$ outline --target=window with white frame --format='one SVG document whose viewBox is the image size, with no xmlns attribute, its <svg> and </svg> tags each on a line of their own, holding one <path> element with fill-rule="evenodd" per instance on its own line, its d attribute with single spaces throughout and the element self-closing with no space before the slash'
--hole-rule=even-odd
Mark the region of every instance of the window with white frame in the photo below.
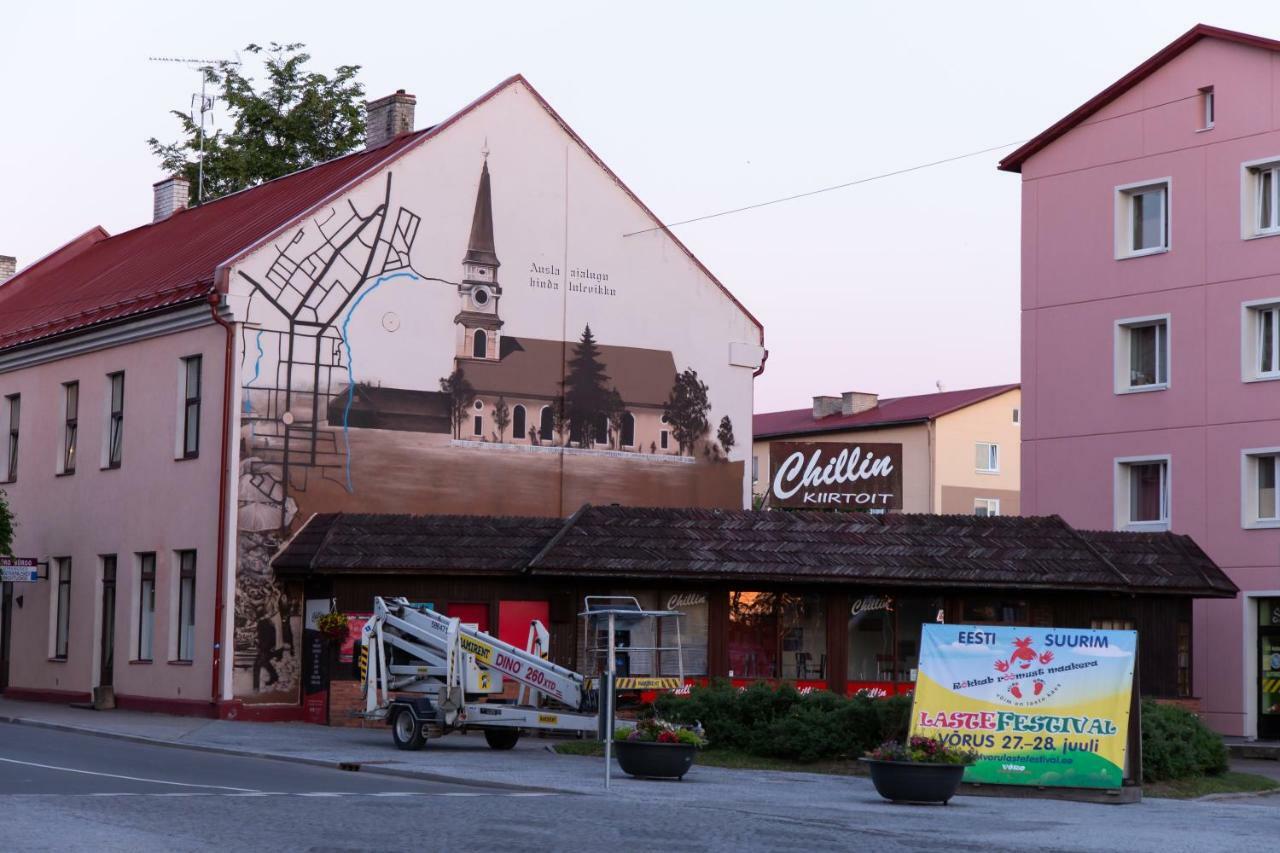
<svg viewBox="0 0 1280 853">
<path fill-rule="evenodd" d="M 135 659 L 141 661 L 151 661 L 153 653 L 156 593 L 156 555 L 152 553 L 141 553 L 137 555 L 139 576 L 138 595 L 138 638 L 137 651 Z"/>
<path fill-rule="evenodd" d="M 108 408 L 105 468 L 120 468 L 122 458 L 123 417 L 124 395 L 124 372 L 116 372 L 108 375 Z"/>
<path fill-rule="evenodd" d="M 1277 499 L 1277 476 L 1280 472 L 1280 447 L 1274 447 L 1243 451 L 1242 492 L 1242 523 L 1244 527 L 1280 527 L 1280 503 Z"/>
<path fill-rule="evenodd" d="M 975 448 L 975 466 L 978 473 L 999 473 L 999 448 L 997 443 L 977 442 Z"/>
<path fill-rule="evenodd" d="M 1243 236 L 1247 238 L 1270 235 L 1280 233 L 1280 159 L 1246 162 L 1243 167 L 1242 200 Z"/>
<path fill-rule="evenodd" d="M 1116 187 L 1116 259 L 1140 256 L 1167 251 L 1170 246 L 1170 182 L 1168 179 Z"/>
<path fill-rule="evenodd" d="M 752 460 L 752 482 L 754 483 L 759 481 L 760 457 L 757 455 L 753 455 Z"/>
<path fill-rule="evenodd" d="M 178 622 L 176 660 L 184 662 L 191 662 L 194 643 L 195 609 L 194 605 L 196 574 L 196 552 L 191 550 L 177 551 L 178 571 Z"/>
<path fill-rule="evenodd" d="M 78 441 L 78 382 L 69 382 L 63 384 L 63 412 L 64 416 L 62 450 L 59 461 L 58 473 L 65 474 L 71 474 L 75 473 Z"/>
<path fill-rule="evenodd" d="M 1244 303 L 1242 307 L 1242 377 L 1245 382 L 1252 381 L 1280 379 L 1280 299 Z"/>
<path fill-rule="evenodd" d="M 1161 390 L 1168 387 L 1170 374 L 1169 367 L 1170 359 L 1169 336 L 1170 319 L 1167 315 L 1120 320 L 1116 323 L 1115 344 L 1115 389 L 1118 394 L 1136 391 Z"/>
<path fill-rule="evenodd" d="M 1000 503 L 999 499 L 976 498 L 974 504 L 974 515 L 979 517 L 1000 516 Z"/>
<path fill-rule="evenodd" d="M 1167 529 L 1170 521 L 1170 459 L 1166 456 L 1154 457 L 1118 459 L 1116 467 L 1116 486 L 1115 503 L 1117 527 L 1121 529 Z"/>
<path fill-rule="evenodd" d="M 1203 130 L 1213 129 L 1215 122 L 1215 95 L 1213 86 L 1206 86 L 1199 90 L 1200 96 L 1201 118 L 1202 124 L 1200 129 Z"/>
<path fill-rule="evenodd" d="M 55 607 L 55 629 L 53 657 L 59 660 L 66 660 L 68 656 L 69 632 L 69 613 L 71 597 L 72 563 L 70 556 L 54 559 L 57 573 L 57 585 Z"/>
</svg>

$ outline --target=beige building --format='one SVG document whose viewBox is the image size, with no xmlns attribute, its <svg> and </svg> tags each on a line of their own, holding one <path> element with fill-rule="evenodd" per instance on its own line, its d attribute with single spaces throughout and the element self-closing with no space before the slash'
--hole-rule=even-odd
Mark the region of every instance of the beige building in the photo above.
<svg viewBox="0 0 1280 853">
<path fill-rule="evenodd" d="M 841 449 L 848 451 L 835 469 L 852 471 L 855 463 L 849 458 L 858 451 L 864 467 L 879 454 L 895 469 L 879 497 L 872 495 L 868 507 L 877 507 L 877 500 L 903 512 L 955 514 L 1019 515 L 1021 391 L 1018 383 L 879 400 L 878 395 L 859 392 L 814 397 L 812 408 L 756 414 L 753 420 L 752 490 L 758 505 L 779 505 L 781 496 L 798 492 L 801 477 L 822 479 L 822 471 Z M 801 442 L 819 445 L 823 465 L 783 472 L 778 483 L 770 462 L 772 445 Z M 840 478 L 839 472 L 825 481 L 831 483 Z M 794 488 L 782 480 L 794 480 Z"/>
</svg>

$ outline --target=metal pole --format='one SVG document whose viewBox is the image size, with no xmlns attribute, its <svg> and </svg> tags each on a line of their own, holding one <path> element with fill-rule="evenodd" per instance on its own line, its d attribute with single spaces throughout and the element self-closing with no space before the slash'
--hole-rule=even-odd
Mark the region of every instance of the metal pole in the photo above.
<svg viewBox="0 0 1280 853">
<path fill-rule="evenodd" d="M 613 735 L 614 710 L 613 706 L 614 688 L 614 680 L 616 672 L 615 637 L 615 614 L 611 611 L 608 615 L 608 663 L 607 668 L 608 678 L 605 687 L 605 696 L 600 698 L 606 703 L 605 728 L 605 785 L 607 791 L 611 785 L 611 758 Z"/>
</svg>

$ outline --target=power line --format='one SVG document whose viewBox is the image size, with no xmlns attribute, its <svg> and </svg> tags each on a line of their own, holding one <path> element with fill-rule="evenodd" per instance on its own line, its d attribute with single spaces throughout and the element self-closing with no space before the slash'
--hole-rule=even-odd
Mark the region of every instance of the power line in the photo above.
<svg viewBox="0 0 1280 853">
<path fill-rule="evenodd" d="M 689 219 L 660 225 L 622 234 L 628 237 L 748 211 L 867 183 L 965 159 L 993 152 L 1026 142 L 1028 140 L 1019 140 L 904 168 L 809 191 L 696 217 Z"/>
</svg>

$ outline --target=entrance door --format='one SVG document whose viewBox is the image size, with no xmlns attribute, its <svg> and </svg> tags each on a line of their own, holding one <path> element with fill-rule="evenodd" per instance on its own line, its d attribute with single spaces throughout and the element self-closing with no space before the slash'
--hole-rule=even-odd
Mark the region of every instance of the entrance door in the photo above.
<svg viewBox="0 0 1280 853">
<path fill-rule="evenodd" d="M 1280 739 L 1280 599 L 1261 599 L 1259 603 L 1259 682 L 1258 686 L 1259 708 L 1258 738 L 1263 739 Z"/>
<path fill-rule="evenodd" d="M 480 631 L 488 633 L 490 628 L 489 621 L 489 605 L 485 603 L 461 602 L 450 602 L 446 609 L 446 615 L 452 618 L 458 618 L 463 624 L 475 624 Z"/>
<path fill-rule="evenodd" d="M 0 583 L 0 693 L 7 688 L 9 681 L 9 667 L 11 640 L 12 596 L 12 582 Z"/>
<path fill-rule="evenodd" d="M 545 601 L 529 601 L 508 600 L 499 602 L 498 635 L 500 639 L 521 649 L 525 649 L 528 642 L 531 621 L 536 619 L 542 622 L 545 626 L 549 625 L 549 603 Z"/>
<path fill-rule="evenodd" d="M 100 685 L 104 687 L 113 686 L 116 597 L 116 556 L 104 556 L 102 566 L 102 611 L 100 645 Z"/>
</svg>

